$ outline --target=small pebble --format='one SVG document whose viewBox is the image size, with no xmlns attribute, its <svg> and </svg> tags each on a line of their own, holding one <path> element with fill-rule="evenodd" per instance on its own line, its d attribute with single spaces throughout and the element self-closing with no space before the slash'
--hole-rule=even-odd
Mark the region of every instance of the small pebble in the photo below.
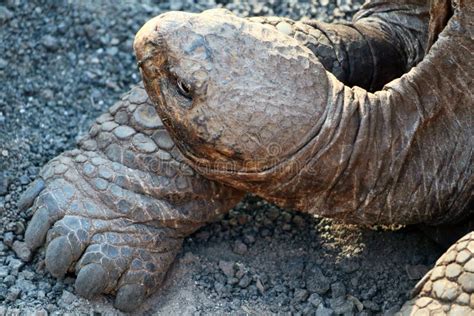
<svg viewBox="0 0 474 316">
<path fill-rule="evenodd" d="M 234 263 L 221 260 L 219 262 L 219 267 L 224 274 L 228 277 L 233 277 L 235 273 L 234 272 Z"/>
<path fill-rule="evenodd" d="M 26 245 L 24 242 L 16 241 L 13 244 L 12 248 L 16 254 L 22 261 L 27 262 L 31 260 L 32 254 L 30 250 Z"/>
<path fill-rule="evenodd" d="M 59 48 L 59 44 L 58 40 L 54 37 L 50 35 L 44 35 L 41 41 L 42 43 L 45 47 L 46 48 L 51 51 L 55 51 Z"/>
<path fill-rule="evenodd" d="M 237 254 L 241 255 L 245 255 L 247 253 L 248 249 L 247 245 L 240 241 L 236 241 L 234 244 L 233 251 Z"/>
</svg>

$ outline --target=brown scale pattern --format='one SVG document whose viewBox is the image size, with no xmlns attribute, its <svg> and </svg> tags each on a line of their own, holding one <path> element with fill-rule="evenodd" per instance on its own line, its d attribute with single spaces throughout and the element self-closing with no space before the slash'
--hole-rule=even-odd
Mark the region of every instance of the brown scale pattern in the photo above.
<svg viewBox="0 0 474 316">
<path fill-rule="evenodd" d="M 325 26 L 317 22 L 304 23 L 274 18 L 254 18 L 252 23 L 221 10 L 198 14 L 170 13 L 149 21 L 137 34 L 134 46 L 146 88 L 166 126 L 188 162 L 198 173 L 240 189 L 253 192 L 280 205 L 363 225 L 384 224 L 410 224 L 447 225 L 472 220 L 473 163 L 472 84 L 473 25 L 474 1 L 373 0 L 364 5 L 351 26 Z M 422 284 L 418 298 L 403 312 L 425 314 L 439 313 L 472 314 L 471 297 L 474 287 L 474 275 L 470 270 L 472 233 L 448 251 Z M 359 73 L 348 52 L 354 53 L 355 60 L 366 58 L 371 71 L 359 72 L 370 77 L 368 87 L 349 86 L 353 75 Z M 177 78 L 195 87 L 186 102 L 174 92 L 172 82 Z M 365 41 L 371 50 L 369 56 L 350 50 Z M 327 55 L 319 56 L 319 51 L 330 50 Z M 320 49 L 310 43 L 321 41 Z M 315 29 L 305 33 L 308 24 Z M 276 153 L 271 149 L 274 145 L 281 150 Z M 387 84 L 384 79 L 398 77 Z M 452 14 L 442 10 L 452 8 Z"/>
<path fill-rule="evenodd" d="M 435 265 L 416 286 L 414 292 L 415 298 L 405 304 L 400 313 L 402 315 L 433 315 L 437 314 L 441 315 L 445 314 L 452 315 L 472 315 L 474 308 L 474 231 L 466 235 L 450 247 L 438 260 Z"/>
<path fill-rule="evenodd" d="M 62 277 L 69 272 L 74 272 L 77 276 L 75 287 L 77 292 L 86 297 L 92 297 L 100 293 L 116 293 L 116 306 L 123 310 L 131 310 L 153 291 L 157 289 L 180 248 L 184 237 L 228 210 L 242 197 L 242 193 L 203 178 L 183 163 L 180 155 L 161 122 L 142 87 L 136 87 L 96 120 L 87 136 L 79 142 L 79 148 L 66 152 L 50 161 L 41 171 L 39 178 L 24 195 L 21 202 L 23 208 L 29 207 L 34 200 L 32 207 L 34 215 L 25 235 L 26 246 L 33 250 L 46 243 L 46 267 L 55 277 Z"/>
<path fill-rule="evenodd" d="M 287 151 L 300 142 L 307 143 L 301 155 L 314 170 L 284 168 L 285 172 L 249 175 L 232 173 L 228 180 L 225 174 L 214 177 L 237 187 L 250 190 L 281 204 L 295 206 L 302 210 L 361 223 L 442 222 L 461 218 L 465 198 L 458 198 L 472 187 L 472 152 L 460 150 L 469 135 L 461 133 L 452 141 L 444 133 L 449 127 L 433 130 L 427 127 L 415 133 L 409 122 L 437 123 L 436 118 L 456 115 L 462 126 L 472 115 L 471 106 L 458 113 L 452 108 L 438 108 L 432 97 L 462 105 L 471 104 L 470 81 L 465 78 L 473 70 L 468 57 L 472 55 L 472 0 L 458 1 L 458 13 L 433 48 L 430 57 L 409 73 L 373 95 L 358 87 L 350 88 L 344 85 L 358 85 L 371 91 L 415 65 L 423 56 L 427 44 L 427 1 L 417 0 L 388 2 L 375 0 L 365 6 L 352 25 L 329 25 L 317 22 L 298 22 L 276 18 L 251 19 L 259 24 L 224 16 L 218 37 L 209 37 L 206 48 L 219 52 L 235 44 L 236 35 L 248 34 L 238 44 L 239 55 L 228 59 L 238 66 L 230 73 L 228 63 L 214 63 L 198 70 L 196 59 L 188 65 L 181 52 L 193 53 L 203 43 L 202 38 L 212 23 L 197 20 L 191 31 L 173 32 L 168 41 L 183 48 L 174 52 L 185 70 L 194 66 L 194 79 L 202 79 L 204 69 L 216 69 L 214 75 L 220 75 L 214 86 L 196 85 L 197 92 L 214 88 L 213 103 L 191 121 L 182 120 L 189 111 L 189 100 L 176 94 L 175 80 L 160 81 L 160 95 L 154 94 L 157 107 L 176 141 L 201 144 L 211 161 L 217 157 L 236 157 L 240 162 L 267 155 L 265 145 L 277 144 Z M 116 293 L 116 306 L 129 312 L 158 286 L 180 247 L 183 237 L 227 210 L 241 198 L 241 192 L 201 177 L 186 164 L 142 87 L 136 87 L 99 118 L 77 149 L 64 153 L 47 164 L 19 202 L 21 210 L 32 206 L 34 215 L 25 235 L 26 245 L 32 250 L 46 244 L 46 269 L 59 278 L 72 271 L 77 274 L 76 291 L 87 298 L 100 293 Z M 416 296 L 401 312 L 419 314 L 447 313 L 472 314 L 474 285 L 473 232 L 451 247 L 417 288 Z M 435 216 L 429 209 L 441 203 L 435 190 L 454 196 Z M 258 75 L 273 77 L 276 72 L 295 86 L 262 79 Z M 157 69 L 147 54 L 148 65 L 141 63 L 145 78 Z M 444 173 L 459 175 L 454 182 L 437 183 Z M 303 139 L 307 132 L 319 129 L 317 142 Z M 257 160 L 248 166 L 256 170 L 267 165 Z M 160 37 L 155 43 L 162 54 L 165 41 Z M 443 146 L 452 149 L 438 161 L 431 158 L 441 156 Z M 198 57 L 210 61 L 206 49 L 199 51 Z M 315 109 L 315 99 L 328 106 L 324 109 Z M 421 174 L 423 181 L 412 181 L 411 175 Z M 162 94 L 167 96 L 167 107 L 162 109 Z M 396 187 L 389 181 L 407 178 Z M 337 76 L 326 73 L 320 62 Z M 391 158 L 394 150 L 402 155 Z M 174 22 L 187 17 L 182 13 Z M 451 93 L 458 88 L 464 93 Z M 166 60 L 158 56 L 158 64 Z M 421 199 L 434 196 L 429 202 Z M 458 47 L 452 51 L 453 40 Z M 206 124 L 210 131 L 201 129 Z"/>
</svg>

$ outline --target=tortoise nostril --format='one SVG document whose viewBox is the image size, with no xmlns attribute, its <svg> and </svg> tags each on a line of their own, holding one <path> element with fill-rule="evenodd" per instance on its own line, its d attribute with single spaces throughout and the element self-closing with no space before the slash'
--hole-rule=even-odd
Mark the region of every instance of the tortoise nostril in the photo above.
<svg viewBox="0 0 474 316">
<path fill-rule="evenodd" d="M 137 67 L 140 68 L 141 68 L 144 63 L 146 60 L 138 60 L 137 63 Z"/>
</svg>

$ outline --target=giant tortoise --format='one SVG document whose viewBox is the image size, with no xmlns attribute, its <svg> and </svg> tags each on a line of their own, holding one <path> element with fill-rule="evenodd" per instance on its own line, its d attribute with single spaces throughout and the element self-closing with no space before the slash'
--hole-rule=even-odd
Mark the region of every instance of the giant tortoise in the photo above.
<svg viewBox="0 0 474 316">
<path fill-rule="evenodd" d="M 46 267 L 53 276 L 60 277 L 71 271 L 77 273 L 76 291 L 87 298 L 102 293 L 116 293 L 116 307 L 130 312 L 159 286 L 180 248 L 184 237 L 226 212 L 240 200 L 245 192 L 252 192 L 278 205 L 366 226 L 377 224 L 424 224 L 440 240 L 468 233 L 453 244 L 415 288 L 412 299 L 402 309 L 402 313 L 431 313 L 472 314 L 474 309 L 474 234 L 472 230 L 473 153 L 474 135 L 472 94 L 474 1 L 470 0 L 374 0 L 366 3 L 350 24 L 330 24 L 314 21 L 293 21 L 281 18 L 239 18 L 225 10 L 218 9 L 196 14 L 177 12 L 165 13 L 147 22 L 137 34 L 134 47 L 144 84 L 135 88 L 97 119 L 77 149 L 66 152 L 48 163 L 20 200 L 20 209 L 32 207 L 34 214 L 25 235 L 26 246 L 33 251 L 46 243 Z"/>
</svg>

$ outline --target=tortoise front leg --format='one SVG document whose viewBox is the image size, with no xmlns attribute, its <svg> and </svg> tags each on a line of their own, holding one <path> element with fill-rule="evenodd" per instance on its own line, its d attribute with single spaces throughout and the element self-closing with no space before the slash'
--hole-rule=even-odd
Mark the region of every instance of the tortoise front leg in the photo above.
<svg viewBox="0 0 474 316">
<path fill-rule="evenodd" d="M 474 307 L 474 232 L 470 232 L 450 247 L 437 261 L 434 268 L 427 273 L 417 285 L 413 292 L 414 298 L 406 303 L 400 312 L 401 315 L 430 315 L 439 314 L 462 315 L 472 315 Z"/>
<path fill-rule="evenodd" d="M 98 118 L 86 138 L 81 141 L 79 149 L 66 152 L 50 161 L 40 172 L 40 176 L 21 198 L 20 204 L 23 209 L 31 207 L 34 214 L 25 234 L 26 246 L 33 251 L 45 244 L 46 250 L 46 268 L 55 277 L 62 278 L 68 273 L 75 273 L 77 277 L 75 287 L 78 294 L 90 298 L 102 293 L 116 294 L 115 306 L 124 311 L 131 311 L 142 303 L 144 298 L 157 290 L 181 246 L 183 238 L 227 211 L 239 201 L 243 193 L 199 176 L 185 164 L 168 135 L 142 87 L 136 87 L 106 113 Z"/>
</svg>

